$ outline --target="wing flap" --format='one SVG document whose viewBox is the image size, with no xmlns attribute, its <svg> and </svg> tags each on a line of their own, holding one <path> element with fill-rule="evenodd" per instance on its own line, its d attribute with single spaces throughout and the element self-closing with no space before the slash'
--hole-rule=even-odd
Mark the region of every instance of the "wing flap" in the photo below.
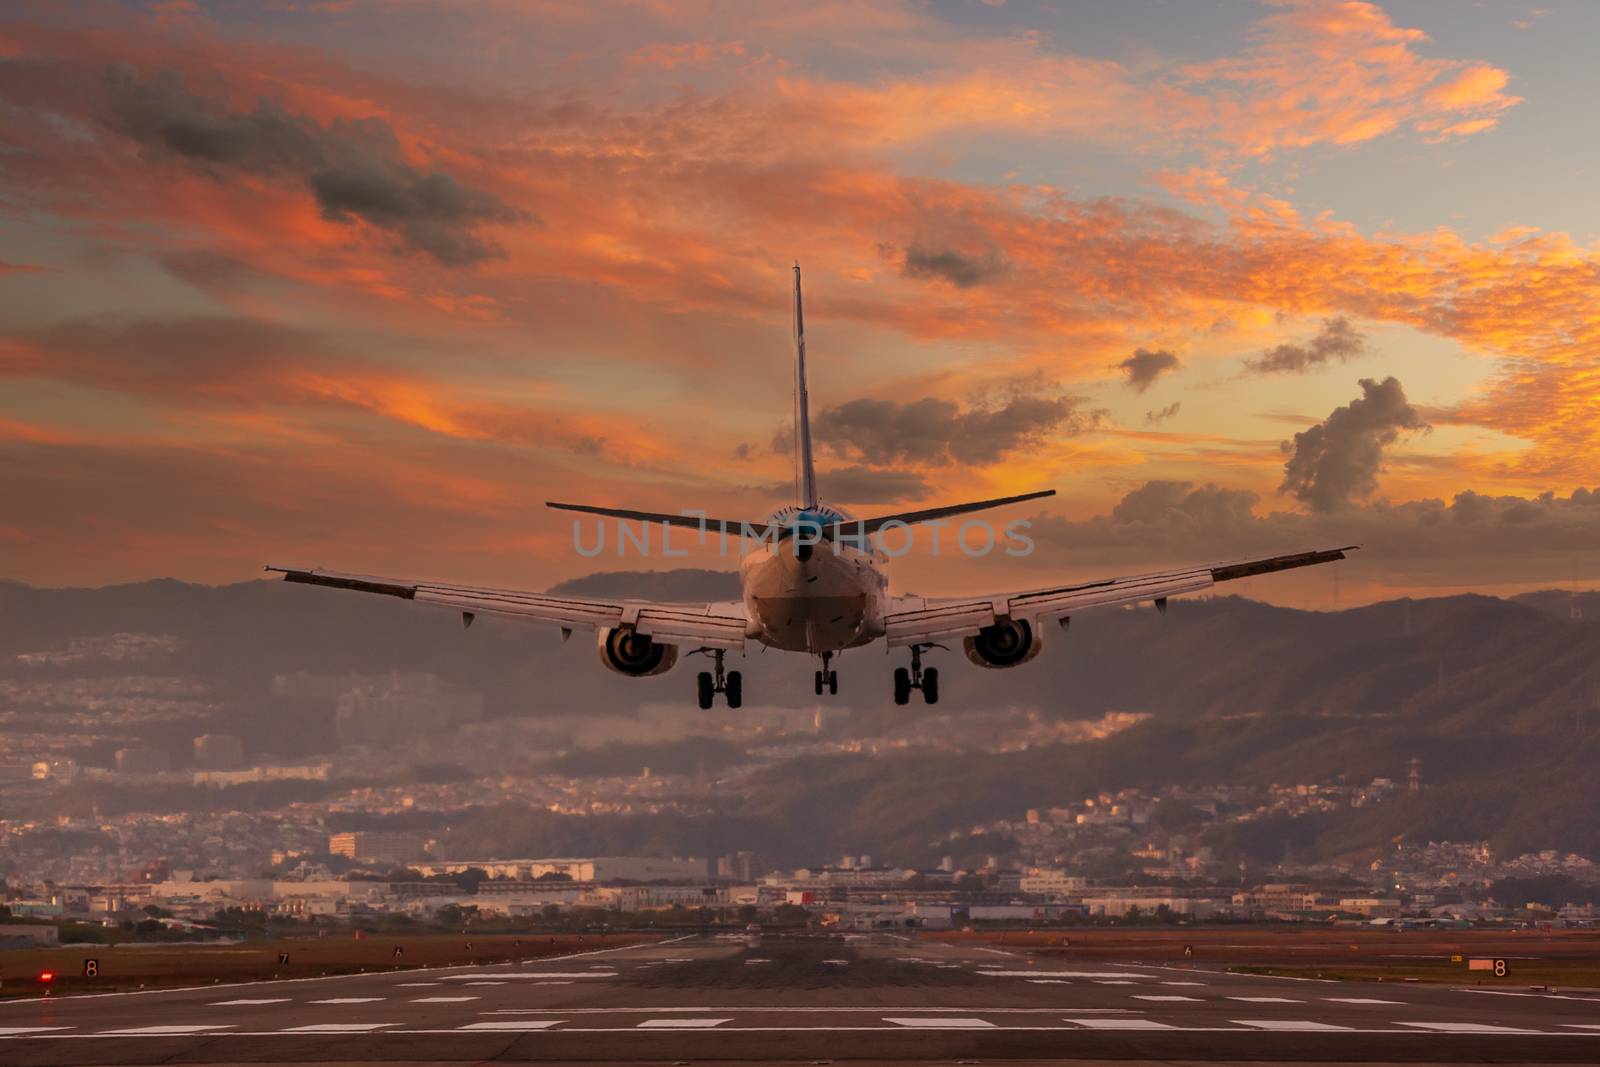
<svg viewBox="0 0 1600 1067">
<path fill-rule="evenodd" d="M 283 573 L 285 581 L 387 595 L 474 615 L 486 615 L 575 629 L 591 630 L 627 624 L 661 641 L 736 650 L 743 648 L 746 614 L 740 602 L 701 604 L 660 604 L 646 601 L 608 600 L 301 569 L 268 566 L 269 571 Z"/>
</svg>

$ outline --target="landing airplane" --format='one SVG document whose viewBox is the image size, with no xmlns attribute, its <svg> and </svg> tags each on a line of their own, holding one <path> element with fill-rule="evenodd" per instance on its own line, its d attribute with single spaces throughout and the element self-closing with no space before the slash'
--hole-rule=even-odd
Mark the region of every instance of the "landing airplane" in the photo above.
<svg viewBox="0 0 1600 1067">
<path fill-rule="evenodd" d="M 1052 496 L 1054 489 L 857 520 L 819 498 L 813 460 L 807 389 L 800 269 L 796 264 L 794 298 L 796 504 L 782 508 L 761 524 L 707 519 L 698 514 L 665 514 L 579 504 L 547 502 L 554 509 L 754 537 L 757 546 L 740 559 L 740 601 L 692 604 L 568 596 L 272 566 L 287 581 L 389 595 L 460 612 L 465 626 L 481 614 L 559 626 L 564 641 L 576 629 L 597 631 L 600 661 L 609 669 L 628 676 L 654 676 L 673 668 L 683 647 L 711 657 L 714 669 L 697 674 L 698 706 L 709 709 L 720 692 L 731 709 L 742 705 L 742 672 L 724 669 L 727 652 L 743 652 L 748 642 L 820 657 L 813 684 L 817 695 L 838 693 L 838 678 L 831 659 L 840 652 L 879 641 L 909 651 L 909 664 L 893 670 L 894 703 L 906 705 L 915 689 L 929 705 L 939 700 L 939 670 L 921 665 L 923 654 L 959 638 L 970 662 L 997 670 L 1026 664 L 1040 652 L 1045 627 L 1053 621 L 1065 629 L 1073 613 L 1120 604 L 1151 602 L 1164 613 L 1169 596 L 1204 591 L 1217 583 L 1343 559 L 1350 546 L 981 596 L 933 598 L 890 595 L 885 570 L 889 558 L 871 537 L 891 525 L 908 526 Z"/>
</svg>

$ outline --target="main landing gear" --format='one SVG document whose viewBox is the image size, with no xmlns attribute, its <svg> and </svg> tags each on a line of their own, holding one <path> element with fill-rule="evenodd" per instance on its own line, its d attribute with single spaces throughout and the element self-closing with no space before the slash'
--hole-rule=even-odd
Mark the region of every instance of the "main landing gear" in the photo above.
<svg viewBox="0 0 1600 1067">
<path fill-rule="evenodd" d="M 724 694 L 728 707 L 737 709 L 742 705 L 742 674 L 739 670 L 724 671 L 724 649 L 701 649 L 697 651 L 711 655 L 714 659 L 714 671 L 701 671 L 697 677 L 697 694 L 699 707 L 703 710 L 712 708 L 716 693 Z"/>
<path fill-rule="evenodd" d="M 925 648 L 942 647 L 933 644 L 911 645 L 911 668 L 897 668 L 894 672 L 893 695 L 895 705 L 908 705 L 912 689 L 920 690 L 926 703 L 930 705 L 937 703 L 939 694 L 939 671 L 931 667 L 924 670 L 921 664 L 921 653 Z"/>
<path fill-rule="evenodd" d="M 837 672 L 828 668 L 830 663 L 833 653 L 824 651 L 821 655 L 823 665 L 821 669 L 814 672 L 814 684 L 815 694 L 819 696 L 823 694 L 825 687 L 829 695 L 836 695 L 838 690 L 838 683 Z"/>
</svg>

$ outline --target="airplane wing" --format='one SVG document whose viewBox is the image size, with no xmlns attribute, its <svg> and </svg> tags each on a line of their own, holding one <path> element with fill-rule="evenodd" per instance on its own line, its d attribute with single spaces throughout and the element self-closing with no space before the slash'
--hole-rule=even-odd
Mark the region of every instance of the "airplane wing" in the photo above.
<svg viewBox="0 0 1600 1067">
<path fill-rule="evenodd" d="M 885 619 L 885 637 L 889 646 L 904 646 L 975 635 L 1001 618 L 1025 619 L 1033 623 L 1063 618 L 1084 609 L 1147 601 L 1163 606 L 1168 596 L 1205 590 L 1220 582 L 1339 560 L 1358 545 L 1087 582 L 990 596 L 939 598 L 900 597 L 892 603 Z"/>
<path fill-rule="evenodd" d="M 662 643 L 735 650 L 743 649 L 747 616 L 743 603 L 735 601 L 700 604 L 671 604 L 636 600 L 577 597 L 304 569 L 268 566 L 266 571 L 283 574 L 286 581 L 386 595 L 461 612 L 465 625 L 481 614 L 551 625 L 568 632 L 628 625 Z"/>
</svg>

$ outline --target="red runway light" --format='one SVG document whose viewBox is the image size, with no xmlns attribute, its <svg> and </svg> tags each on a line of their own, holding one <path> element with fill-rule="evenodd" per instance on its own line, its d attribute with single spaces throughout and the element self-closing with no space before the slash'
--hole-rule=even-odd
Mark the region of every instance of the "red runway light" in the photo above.
<svg viewBox="0 0 1600 1067">
<path fill-rule="evenodd" d="M 38 981 L 47 984 L 52 983 L 56 977 L 55 972 L 48 970 L 42 970 L 38 976 Z"/>
</svg>

